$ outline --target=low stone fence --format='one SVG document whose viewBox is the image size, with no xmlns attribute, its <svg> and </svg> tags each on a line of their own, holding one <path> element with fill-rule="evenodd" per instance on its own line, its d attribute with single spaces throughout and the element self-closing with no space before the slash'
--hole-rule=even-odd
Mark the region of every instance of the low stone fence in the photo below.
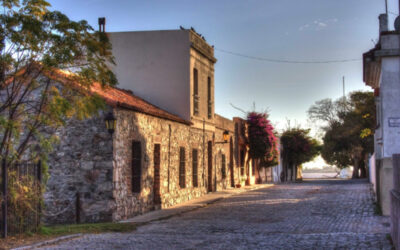
<svg viewBox="0 0 400 250">
<path fill-rule="evenodd" d="M 400 237 L 399 233 L 400 217 L 400 154 L 396 154 L 394 155 L 393 156 L 393 190 L 391 190 L 391 235 L 393 242 L 394 245 L 396 249 L 400 249 Z"/>
</svg>

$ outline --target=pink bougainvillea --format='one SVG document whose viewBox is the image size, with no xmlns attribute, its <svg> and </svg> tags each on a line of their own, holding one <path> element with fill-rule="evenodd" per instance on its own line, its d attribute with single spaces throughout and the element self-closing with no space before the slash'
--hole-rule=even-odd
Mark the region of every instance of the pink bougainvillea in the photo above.
<svg viewBox="0 0 400 250">
<path fill-rule="evenodd" d="M 271 165 L 267 163 L 275 162 L 274 163 L 278 161 L 278 154 L 279 156 L 278 147 L 278 141 L 274 131 L 273 127 L 268 119 L 268 115 L 265 113 L 250 112 L 247 117 L 248 130 L 249 146 L 249 154 L 251 158 L 256 159 L 260 159 L 265 165 Z"/>
</svg>

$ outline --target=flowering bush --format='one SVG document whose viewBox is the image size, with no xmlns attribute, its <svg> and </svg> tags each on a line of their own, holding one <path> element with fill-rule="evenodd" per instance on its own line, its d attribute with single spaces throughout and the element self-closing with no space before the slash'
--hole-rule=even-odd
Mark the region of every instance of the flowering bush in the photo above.
<svg viewBox="0 0 400 250">
<path fill-rule="evenodd" d="M 253 159 L 259 159 L 261 163 L 264 167 L 273 166 L 278 164 L 278 154 L 279 156 L 277 138 L 274 132 L 274 129 L 269 120 L 267 119 L 268 115 L 265 113 L 250 112 L 247 116 L 248 131 L 249 145 L 249 156 Z"/>
</svg>

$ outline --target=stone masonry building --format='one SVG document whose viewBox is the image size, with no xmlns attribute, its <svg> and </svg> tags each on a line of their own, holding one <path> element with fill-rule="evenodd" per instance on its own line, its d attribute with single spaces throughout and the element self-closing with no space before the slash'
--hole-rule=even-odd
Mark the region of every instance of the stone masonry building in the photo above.
<svg viewBox="0 0 400 250">
<path fill-rule="evenodd" d="M 45 195 L 45 223 L 59 223 L 117 221 L 155 209 L 165 208 L 215 191 L 237 186 L 243 179 L 248 179 L 247 184 L 254 183 L 255 171 L 248 167 L 245 172 L 240 162 L 244 163 L 246 153 L 239 129 L 245 121 L 237 117 L 232 121 L 214 113 L 214 50 L 201 36 L 192 30 L 176 30 L 172 31 L 158 31 L 115 33 L 109 34 L 117 64 L 114 69 L 122 89 L 109 87 L 105 89 L 95 82 L 89 91 L 103 98 L 107 105 L 106 109 L 97 116 L 84 121 L 70 120 L 65 128 L 57 132 L 61 142 L 51 156 L 49 162 L 49 178 Z M 61 85 L 72 84 L 69 74 L 58 69 L 44 75 Z M 116 126 L 113 135 L 107 132 L 103 119 L 110 111 L 116 119 Z M 226 144 L 223 135 L 228 132 L 230 137 Z"/>
</svg>

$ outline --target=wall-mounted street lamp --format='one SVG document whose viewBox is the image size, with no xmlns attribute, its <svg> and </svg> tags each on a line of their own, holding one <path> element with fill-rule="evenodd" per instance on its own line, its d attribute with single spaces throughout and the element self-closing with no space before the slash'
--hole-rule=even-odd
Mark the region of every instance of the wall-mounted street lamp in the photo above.
<svg viewBox="0 0 400 250">
<path fill-rule="evenodd" d="M 223 133 L 223 141 L 221 142 L 215 142 L 215 144 L 223 144 L 228 143 L 230 137 L 229 135 L 229 131 L 225 130 Z"/>
<path fill-rule="evenodd" d="M 105 123 L 107 129 L 110 134 L 113 134 L 114 131 L 116 126 L 116 118 L 114 116 L 112 111 L 110 111 L 105 117 L 104 119 Z"/>
</svg>

